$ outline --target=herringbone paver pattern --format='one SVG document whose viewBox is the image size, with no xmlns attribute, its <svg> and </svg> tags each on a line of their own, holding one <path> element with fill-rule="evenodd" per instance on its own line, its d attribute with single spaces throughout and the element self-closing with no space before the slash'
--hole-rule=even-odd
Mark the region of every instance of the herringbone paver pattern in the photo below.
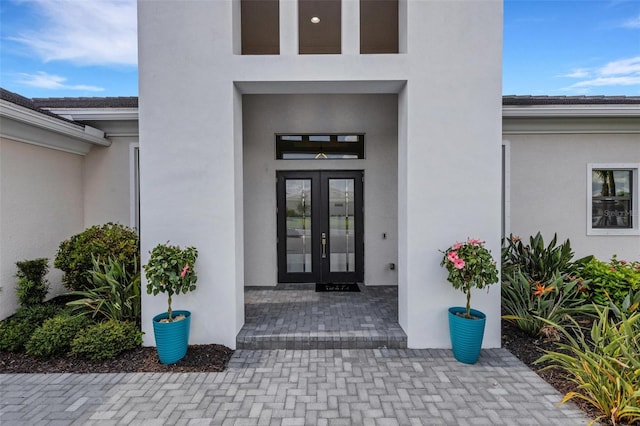
<svg viewBox="0 0 640 426">
<path fill-rule="evenodd" d="M 103 425 L 116 424 L 139 425 L 171 424 L 186 425 L 563 425 L 585 425 L 589 420 L 571 404 L 556 408 L 562 396 L 504 349 L 483 351 L 479 363 L 472 366 L 456 362 L 448 350 L 377 349 L 373 350 L 281 350 L 259 351 L 240 350 L 235 353 L 228 370 L 222 373 L 163 374 L 159 373 L 103 374 L 0 375 L 0 425 Z"/>
<path fill-rule="evenodd" d="M 352 349 L 407 348 L 407 337 L 398 322 L 397 286 L 379 286 L 368 287 L 361 285 L 361 292 L 356 293 L 338 292 L 316 293 L 314 284 L 280 284 L 277 288 L 245 287 L 245 323 L 237 337 L 237 347 L 241 349 Z"/>
</svg>

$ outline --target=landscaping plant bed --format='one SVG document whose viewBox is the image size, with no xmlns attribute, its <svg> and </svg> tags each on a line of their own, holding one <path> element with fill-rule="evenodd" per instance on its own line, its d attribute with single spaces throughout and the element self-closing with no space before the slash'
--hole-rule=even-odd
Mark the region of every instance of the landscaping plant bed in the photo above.
<svg viewBox="0 0 640 426">
<path fill-rule="evenodd" d="M 534 338 L 508 322 L 503 320 L 502 323 L 502 346 L 509 351 L 532 370 L 537 373 L 540 377 L 560 392 L 563 396 L 569 392 L 577 390 L 575 384 L 566 378 L 563 372 L 556 368 L 542 370 L 545 364 L 533 364 L 547 351 L 558 351 L 553 340 L 541 338 Z M 600 415 L 599 411 L 589 404 L 579 398 L 575 398 L 571 400 L 591 418 L 595 418 Z M 603 419 L 598 422 L 603 425 L 612 424 L 607 419 Z"/>
<path fill-rule="evenodd" d="M 62 356 L 50 358 L 41 358 L 20 353 L 0 352 L 0 374 L 15 373 L 108 373 L 131 372 L 220 372 L 225 370 L 234 351 L 222 345 L 210 344 L 212 345 L 190 345 L 185 357 L 175 364 L 165 365 L 160 363 L 155 348 L 151 347 L 142 347 L 124 353 L 115 359 L 104 361 L 93 361 L 71 356 Z"/>
</svg>

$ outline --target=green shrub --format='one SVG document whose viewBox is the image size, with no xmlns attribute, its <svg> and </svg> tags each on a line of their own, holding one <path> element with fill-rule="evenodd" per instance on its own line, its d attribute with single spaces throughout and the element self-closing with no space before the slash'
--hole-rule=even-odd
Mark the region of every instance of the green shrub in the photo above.
<svg viewBox="0 0 640 426">
<path fill-rule="evenodd" d="M 631 290 L 633 292 L 640 290 L 640 262 L 628 262 L 624 260 L 617 260 L 615 254 L 609 263 L 601 261 L 594 258 L 577 262 L 574 273 L 579 278 L 585 280 L 585 286 L 587 290 L 586 297 L 588 301 L 604 306 L 609 305 L 609 300 L 616 305 L 620 306 Z"/>
<path fill-rule="evenodd" d="M 168 320 L 172 322 L 172 297 L 181 293 L 185 294 L 196 289 L 197 276 L 194 266 L 199 253 L 195 247 L 186 247 L 183 249 L 175 245 L 170 245 L 168 242 L 164 244 L 159 244 L 151 250 L 149 259 L 147 264 L 143 266 L 148 283 L 147 286 L 147 293 L 155 295 L 162 293 L 166 293 L 168 297 Z"/>
<path fill-rule="evenodd" d="M 71 344 L 71 352 L 76 355 L 92 360 L 98 360 L 113 359 L 122 352 L 133 349 L 141 345 L 142 341 L 142 333 L 133 322 L 126 322 L 114 320 L 110 320 L 106 322 L 99 323 L 78 332 Z"/>
<path fill-rule="evenodd" d="M 516 276 L 517 270 L 521 272 L 532 281 L 545 282 L 550 280 L 555 275 L 561 275 L 569 271 L 573 254 L 568 238 L 562 245 L 556 246 L 557 240 L 557 235 L 555 234 L 549 245 L 545 247 L 543 238 L 539 232 L 534 236 L 530 237 L 528 245 L 523 244 L 520 238 L 512 235 L 508 238 L 505 238 L 506 245 L 502 250 L 502 268 L 503 274 L 507 274 L 511 276 Z"/>
<path fill-rule="evenodd" d="M 590 333 L 587 337 L 575 321 L 570 328 L 560 328 L 568 343 L 557 343 L 559 351 L 547 351 L 537 362 L 551 362 L 546 368 L 560 368 L 577 387 L 577 391 L 568 392 L 563 399 L 562 403 L 575 398 L 582 399 L 597 408 L 602 414 L 594 422 L 604 418 L 609 418 L 614 425 L 620 422 L 631 424 L 640 421 L 640 312 L 628 316 L 622 311 L 620 319 L 611 319 L 609 308 L 596 307 L 598 315 L 592 326 Z"/>
<path fill-rule="evenodd" d="M 47 295 L 48 291 L 48 284 L 44 277 L 48 271 L 48 259 L 44 258 L 39 259 L 20 261 L 16 263 L 18 270 L 16 275 L 18 279 L 17 284 L 17 294 L 19 302 L 22 306 L 34 306 L 42 303 Z"/>
<path fill-rule="evenodd" d="M 38 325 L 23 321 L 13 319 L 10 319 L 0 322 L 0 351 L 19 352 L 23 350 L 25 345 L 34 331 L 37 329 Z"/>
<path fill-rule="evenodd" d="M 139 323 L 141 312 L 141 290 L 140 271 L 137 267 L 137 260 L 135 256 L 133 260 L 135 273 L 131 275 L 124 262 L 120 262 L 109 257 L 106 263 L 94 258 L 90 278 L 91 288 L 84 291 L 71 292 L 69 295 L 81 297 L 68 303 L 75 311 L 96 318 L 110 319 L 122 321 L 133 321 Z"/>
<path fill-rule="evenodd" d="M 68 314 L 61 314 L 45 321 L 41 327 L 37 328 L 25 346 L 26 354 L 44 357 L 49 357 L 64 354 L 69 351 L 72 340 L 80 330 L 88 325 L 87 319 L 82 316 L 71 316 Z"/>
<path fill-rule="evenodd" d="M 20 307 L 11 318 L 18 320 L 24 320 L 35 324 L 39 327 L 46 320 L 55 316 L 64 310 L 61 306 L 49 304 L 38 305 L 25 307 Z"/>
<path fill-rule="evenodd" d="M 502 318 L 511 322 L 522 330 L 533 336 L 557 337 L 557 332 L 551 324 L 565 324 L 572 316 L 590 314 L 593 310 L 591 304 L 586 304 L 581 295 L 581 284 L 576 280 L 570 280 L 565 276 L 556 275 L 546 282 L 532 281 L 518 270 L 514 276 L 503 276 L 502 289 L 502 309 L 505 314 Z"/>
<path fill-rule="evenodd" d="M 101 226 L 93 226 L 61 243 L 53 265 L 64 272 L 63 282 L 66 287 L 73 291 L 82 291 L 92 288 L 91 273 L 93 266 L 93 257 L 105 260 L 110 257 L 124 264 L 127 271 L 130 275 L 134 275 L 139 267 L 135 259 L 138 257 L 139 247 L 138 237 L 135 231 L 119 224 L 108 223 Z"/>
<path fill-rule="evenodd" d="M 46 320 L 53 317 L 60 312 L 60 307 L 49 305 L 35 305 L 37 306 L 22 307 L 17 310 L 16 314 L 9 319 L 0 322 L 0 351 L 18 352 L 23 350 L 25 345 L 29 340 L 35 330 Z"/>
</svg>

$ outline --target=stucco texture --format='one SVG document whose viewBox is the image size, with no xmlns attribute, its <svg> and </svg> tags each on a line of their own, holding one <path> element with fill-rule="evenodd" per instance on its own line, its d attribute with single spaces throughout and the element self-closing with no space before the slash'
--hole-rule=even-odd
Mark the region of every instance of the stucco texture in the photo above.
<svg viewBox="0 0 640 426">
<path fill-rule="evenodd" d="M 245 286 L 274 286 L 277 280 L 276 243 L 276 203 L 275 176 L 277 170 L 364 170 L 364 193 L 365 285 L 397 285 L 397 273 L 389 268 L 389 263 L 397 263 L 397 95 L 244 95 L 243 99 L 244 171 Z M 364 133 L 366 158 L 362 160 L 275 160 L 275 133 L 304 133 Z"/>
<path fill-rule="evenodd" d="M 85 157 L 84 168 L 85 172 L 84 193 L 84 219 L 86 227 L 103 224 L 107 222 L 114 222 L 133 227 L 130 205 L 134 202 L 131 195 L 131 172 L 130 167 L 131 143 L 137 143 L 137 138 L 129 137 L 127 138 L 112 138 L 112 144 L 108 147 L 102 147 L 94 146 Z"/>
<path fill-rule="evenodd" d="M 556 232 L 560 241 L 570 239 L 576 258 L 593 255 L 602 260 L 608 260 L 615 253 L 619 258 L 640 259 L 640 235 L 619 235 L 613 236 L 587 235 L 587 163 L 640 163 L 640 152 L 637 135 L 557 134 L 552 135 L 510 135 L 508 139 L 511 145 L 510 166 L 510 233 L 526 238 L 540 231 L 548 242 Z M 639 195 L 636 187 L 635 196 Z"/>
<path fill-rule="evenodd" d="M 397 258 L 399 321 L 412 348 L 448 347 L 447 307 L 462 303 L 464 294 L 452 290 L 439 263 L 439 250 L 465 237 L 482 237 L 497 256 L 500 249 L 500 181 L 502 1 L 471 1 L 453 2 L 410 0 L 400 4 L 400 54 L 359 55 L 357 2 L 343 2 L 342 55 L 298 55 L 293 36 L 296 32 L 295 2 L 281 2 L 281 55 L 237 55 L 239 44 L 239 2 L 139 2 L 140 141 L 141 153 L 141 227 L 143 262 L 149 249 L 163 241 L 198 246 L 199 289 L 192 295 L 180 296 L 179 305 L 193 311 L 191 343 L 219 342 L 235 348 L 235 338 L 243 323 L 245 274 L 252 273 L 249 242 L 250 207 L 243 205 L 255 196 L 271 204 L 276 183 L 270 179 L 267 192 L 252 194 L 243 156 L 252 154 L 243 144 L 254 139 L 243 134 L 249 107 L 243 104 L 242 95 L 345 95 L 341 100 L 347 107 L 356 94 L 390 94 L 397 98 L 397 183 L 390 179 L 382 191 L 398 196 L 383 208 L 397 206 L 396 219 L 387 216 L 388 223 L 397 220 Z M 288 106 L 290 127 L 279 132 L 325 132 L 346 127 L 345 119 L 355 114 L 335 105 L 319 114 L 318 105 L 304 104 L 317 115 Z M 485 347 L 500 346 L 500 290 L 474 293 L 474 305 L 488 314 Z M 150 331 L 150 319 L 166 306 L 164 299 L 143 297 L 143 324 L 146 344 L 154 344 Z M 365 228 L 380 236 L 382 232 L 394 233 L 381 221 L 377 227 L 365 217 Z M 268 162 L 251 165 L 266 176 L 272 173 Z M 271 246 L 270 263 L 275 259 L 275 246 L 263 233 L 263 247 Z M 273 283 L 273 263 L 265 274 L 265 282 Z M 365 170 L 365 188 L 374 187 Z M 390 123 L 391 108 L 383 116 L 383 123 Z M 172 31 L 181 26 L 191 31 Z M 301 122 L 295 129 L 293 117 Z M 377 113 L 375 103 L 369 113 Z M 261 210 L 269 215 L 269 205 Z"/>
<path fill-rule="evenodd" d="M 7 317 L 13 313 L 18 305 L 15 290 L 16 261 L 45 257 L 49 259 L 50 271 L 48 278 L 51 284 L 50 296 L 64 290 L 60 283 L 61 273 L 52 266 L 54 257 L 60 242 L 83 229 L 83 156 L 67 153 L 24 143 L 3 139 L 0 143 L 0 283 L 2 289 L 0 296 L 0 319 Z"/>
</svg>

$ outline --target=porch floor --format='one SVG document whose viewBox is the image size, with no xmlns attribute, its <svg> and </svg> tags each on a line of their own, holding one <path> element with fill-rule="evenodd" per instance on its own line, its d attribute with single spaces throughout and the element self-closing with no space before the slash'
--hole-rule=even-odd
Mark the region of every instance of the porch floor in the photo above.
<svg viewBox="0 0 640 426">
<path fill-rule="evenodd" d="M 238 349 L 352 349 L 407 348 L 407 337 L 398 323 L 397 286 L 379 286 L 367 287 L 360 285 L 361 292 L 315 292 L 315 284 L 281 284 L 276 287 L 245 287 L 245 323 L 238 335 L 236 344 Z"/>
</svg>

